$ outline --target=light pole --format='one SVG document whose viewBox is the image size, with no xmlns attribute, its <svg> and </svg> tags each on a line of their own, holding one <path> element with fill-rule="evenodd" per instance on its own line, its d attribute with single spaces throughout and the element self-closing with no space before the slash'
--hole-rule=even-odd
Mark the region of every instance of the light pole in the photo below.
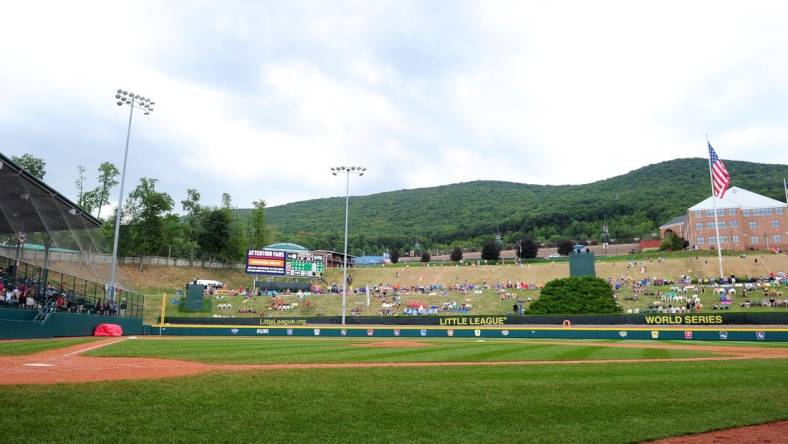
<svg viewBox="0 0 788 444">
<path fill-rule="evenodd" d="M 118 250 L 119 235 L 124 188 L 130 135 L 133 112 L 135 108 L 141 108 L 145 115 L 149 115 L 153 110 L 155 103 L 149 98 L 124 90 L 118 89 L 115 96 L 118 107 L 125 104 L 130 106 L 130 110 L 125 147 L 118 203 L 116 211 L 116 215 L 111 270 L 111 275 L 108 290 L 108 299 L 114 300 L 116 285 L 116 274 Z"/>
<path fill-rule="evenodd" d="M 346 311 L 347 277 L 348 233 L 349 196 L 349 179 L 351 174 L 357 174 L 362 177 L 367 169 L 359 166 L 348 167 L 344 166 L 331 168 L 332 175 L 336 176 L 341 173 L 346 174 L 346 200 L 345 223 L 344 251 L 343 260 L 343 280 L 342 303 L 342 325 L 345 325 Z"/>
</svg>

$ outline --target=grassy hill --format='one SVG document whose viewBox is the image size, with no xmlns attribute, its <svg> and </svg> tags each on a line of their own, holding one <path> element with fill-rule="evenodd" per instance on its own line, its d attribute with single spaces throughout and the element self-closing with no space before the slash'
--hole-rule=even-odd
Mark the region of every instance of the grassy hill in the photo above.
<svg viewBox="0 0 788 444">
<path fill-rule="evenodd" d="M 648 236 L 660 225 L 710 195 L 707 159 L 689 158 L 668 161 L 646 166 L 623 175 L 587 184 L 555 186 L 495 181 L 478 181 L 427 188 L 395 191 L 351 198 L 351 248 L 354 253 L 379 251 L 386 246 L 409 247 L 416 239 L 428 248 L 455 245 L 476 247 L 500 229 L 506 242 L 511 242 L 529 233 L 541 241 L 553 241 L 563 238 L 582 240 L 600 238 L 603 221 L 608 220 L 611 237 L 619 239 Z M 336 197 L 298 202 L 269 208 L 265 216 L 280 240 L 290 240 L 314 248 L 337 248 L 341 247 L 344 218 L 344 198 Z M 734 185 L 780 200 L 784 199 L 782 178 L 788 176 L 788 165 L 725 161 Z"/>
</svg>

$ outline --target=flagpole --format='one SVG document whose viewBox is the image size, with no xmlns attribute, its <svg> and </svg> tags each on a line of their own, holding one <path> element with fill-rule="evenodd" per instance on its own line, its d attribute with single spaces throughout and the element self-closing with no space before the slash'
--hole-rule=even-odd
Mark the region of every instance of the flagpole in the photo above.
<svg viewBox="0 0 788 444">
<path fill-rule="evenodd" d="M 709 169 L 710 179 L 710 183 L 712 194 L 712 199 L 714 216 L 716 235 L 716 240 L 718 257 L 721 285 L 724 278 L 722 258 L 720 237 L 718 219 L 716 204 L 716 197 L 714 192 L 714 188 L 712 172 L 711 154 L 709 151 L 708 155 Z M 708 135 L 706 135 L 707 143 L 707 147 L 711 145 L 708 139 Z"/>
<path fill-rule="evenodd" d="M 784 177 L 784 188 L 786 200 L 786 204 L 788 204 L 788 183 L 787 185 L 786 180 Z"/>
</svg>

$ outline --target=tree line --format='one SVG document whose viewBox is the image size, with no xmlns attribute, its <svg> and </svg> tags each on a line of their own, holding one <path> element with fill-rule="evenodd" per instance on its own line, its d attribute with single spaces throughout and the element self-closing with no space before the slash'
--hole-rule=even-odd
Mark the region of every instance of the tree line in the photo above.
<svg viewBox="0 0 788 444">
<path fill-rule="evenodd" d="M 266 223 L 266 202 L 262 198 L 252 203 L 253 208 L 242 217 L 234 206 L 230 193 L 223 193 L 220 206 L 207 206 L 202 203 L 200 192 L 196 189 L 187 189 L 186 197 L 178 206 L 169 194 L 157 189 L 158 179 L 143 177 L 124 199 L 121 217 L 119 248 L 119 256 L 169 256 L 182 258 L 216 260 L 228 262 L 243 260 L 247 249 L 264 247 L 270 236 Z M 85 166 L 77 166 L 76 190 L 77 204 L 101 222 L 99 233 L 108 249 L 113 243 L 117 209 L 105 210 L 118 183 L 119 169 L 109 161 L 99 164 L 94 187 L 89 188 Z M 13 156 L 12 160 L 38 179 L 43 180 L 46 173 L 46 161 L 30 154 L 19 156 Z M 179 208 L 184 215 L 176 213 Z"/>
</svg>

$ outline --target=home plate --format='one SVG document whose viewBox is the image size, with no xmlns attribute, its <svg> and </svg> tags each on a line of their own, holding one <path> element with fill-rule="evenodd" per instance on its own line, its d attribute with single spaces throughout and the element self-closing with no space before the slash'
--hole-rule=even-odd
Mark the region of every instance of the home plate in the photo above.
<svg viewBox="0 0 788 444">
<path fill-rule="evenodd" d="M 38 363 L 27 363 L 29 364 L 24 364 L 24 366 L 39 367 L 52 367 L 53 365 L 54 364 Z"/>
</svg>

